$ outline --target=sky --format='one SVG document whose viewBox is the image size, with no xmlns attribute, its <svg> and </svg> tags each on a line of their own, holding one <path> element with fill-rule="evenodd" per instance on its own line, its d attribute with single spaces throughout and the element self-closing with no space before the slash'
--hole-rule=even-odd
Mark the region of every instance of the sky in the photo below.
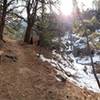
<svg viewBox="0 0 100 100">
<path fill-rule="evenodd" d="M 63 0 L 59 1 L 61 2 L 61 9 L 62 13 L 66 15 L 70 15 L 70 13 L 71 13 L 73 9 L 72 0 Z M 81 6 L 82 1 L 85 5 L 85 8 L 91 8 L 92 6 L 92 1 L 94 0 L 76 0 L 79 2 L 80 8 Z"/>
<path fill-rule="evenodd" d="M 61 6 L 61 12 L 65 15 L 71 15 L 71 13 L 73 9 L 72 0 L 60 0 Z M 81 8 L 81 2 L 83 2 L 84 3 L 86 8 L 91 8 L 92 6 L 92 1 L 94 0 L 77 0 Z M 27 17 L 26 12 L 23 12 L 22 16 L 23 15 L 25 17 Z"/>
</svg>

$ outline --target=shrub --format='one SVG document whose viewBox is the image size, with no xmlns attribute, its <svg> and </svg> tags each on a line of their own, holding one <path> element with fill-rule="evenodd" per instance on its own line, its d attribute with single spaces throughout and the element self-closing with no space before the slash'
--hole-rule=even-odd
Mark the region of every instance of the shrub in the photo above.
<svg viewBox="0 0 100 100">
<path fill-rule="evenodd" d="M 44 32 L 46 33 L 41 33 L 40 38 L 40 45 L 44 47 L 51 47 L 52 42 L 53 34 L 52 32 Z"/>
</svg>

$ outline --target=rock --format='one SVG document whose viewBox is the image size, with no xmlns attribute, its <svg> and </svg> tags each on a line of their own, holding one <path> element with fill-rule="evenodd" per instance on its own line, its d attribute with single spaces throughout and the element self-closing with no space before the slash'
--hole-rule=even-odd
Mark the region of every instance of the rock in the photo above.
<svg viewBox="0 0 100 100">
<path fill-rule="evenodd" d="M 7 62 L 16 62 L 18 58 L 17 57 L 16 53 L 12 52 L 14 51 L 8 50 L 4 52 L 2 57 L 2 61 Z"/>
<path fill-rule="evenodd" d="M 56 78 L 57 78 L 62 82 L 66 82 L 66 78 L 65 77 L 58 74 L 57 76 L 56 74 Z"/>
</svg>

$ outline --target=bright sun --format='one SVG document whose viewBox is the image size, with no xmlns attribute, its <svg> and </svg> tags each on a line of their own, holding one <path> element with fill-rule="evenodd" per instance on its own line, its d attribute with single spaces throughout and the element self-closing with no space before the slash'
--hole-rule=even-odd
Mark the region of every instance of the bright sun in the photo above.
<svg viewBox="0 0 100 100">
<path fill-rule="evenodd" d="M 73 5 L 72 0 L 60 0 L 61 2 L 61 10 L 64 15 L 70 15 L 72 13 L 73 9 L 73 7 L 72 3 Z M 92 8 L 92 1 L 94 0 L 77 0 L 80 8 L 81 8 L 81 4 L 84 3 L 86 8 Z"/>
<path fill-rule="evenodd" d="M 70 15 L 72 11 L 73 7 L 72 4 L 72 0 L 61 0 L 61 10 L 64 15 Z"/>
</svg>

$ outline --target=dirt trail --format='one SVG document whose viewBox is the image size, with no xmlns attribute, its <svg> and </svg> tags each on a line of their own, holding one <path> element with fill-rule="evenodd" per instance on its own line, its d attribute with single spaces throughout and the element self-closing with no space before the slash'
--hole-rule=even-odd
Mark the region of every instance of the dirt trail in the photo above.
<svg viewBox="0 0 100 100">
<path fill-rule="evenodd" d="M 54 70 L 50 65 L 46 63 L 42 63 L 36 55 L 36 53 L 32 46 L 28 45 L 21 45 L 15 41 L 8 41 L 6 44 L 6 49 L 9 49 L 16 53 L 16 54 L 18 58 L 17 62 L 11 62 L 13 63 L 5 62 L 7 63 L 3 62 L 0 66 L 0 100 L 100 100 L 99 95 L 100 94 L 97 94 L 83 90 L 75 86 L 71 83 L 67 81 L 66 83 L 58 82 L 55 78 L 55 74 L 56 74 Z"/>
</svg>

